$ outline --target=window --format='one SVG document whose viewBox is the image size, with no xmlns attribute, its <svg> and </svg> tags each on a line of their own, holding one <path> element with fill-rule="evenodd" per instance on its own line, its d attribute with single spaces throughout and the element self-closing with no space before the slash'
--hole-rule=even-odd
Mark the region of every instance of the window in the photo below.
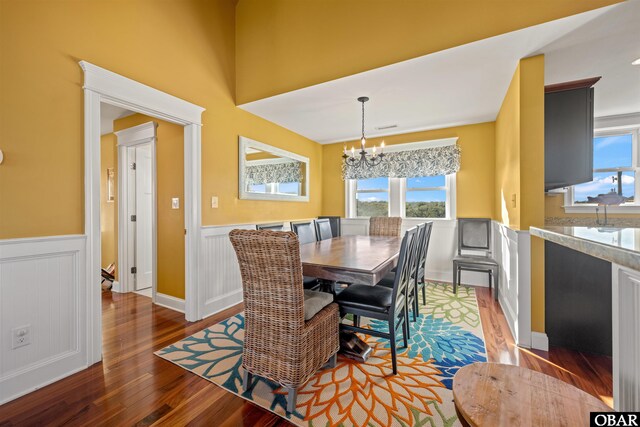
<svg viewBox="0 0 640 427">
<path fill-rule="evenodd" d="M 405 216 L 411 218 L 446 218 L 446 201 L 447 189 L 445 176 L 441 175 L 442 176 L 406 178 L 405 207 Z"/>
<path fill-rule="evenodd" d="M 384 177 L 379 178 L 355 180 L 356 182 L 355 196 L 356 202 L 356 217 L 384 216 L 388 216 L 389 208 L 389 178 Z"/>
<path fill-rule="evenodd" d="M 608 193 L 613 192 L 624 197 L 625 200 L 619 209 L 623 210 L 639 205 L 640 186 L 636 186 L 636 176 L 640 163 L 638 159 L 638 128 L 614 132 L 598 132 L 594 138 L 593 165 L 594 163 L 593 178 L 591 182 L 575 185 L 567 191 L 565 208 L 568 212 L 584 210 L 592 210 L 595 204 L 589 202 L 589 198 Z"/>
<path fill-rule="evenodd" d="M 411 218 L 455 218 L 454 200 L 455 175 L 441 175 L 437 176 L 406 178 L 388 178 L 384 177 L 371 179 L 347 180 L 346 185 L 347 217 L 396 216 Z"/>
<path fill-rule="evenodd" d="M 300 183 L 298 182 L 288 182 L 286 183 L 280 183 L 276 184 L 276 191 L 274 192 L 281 194 L 289 194 L 296 195 L 300 194 Z"/>
</svg>

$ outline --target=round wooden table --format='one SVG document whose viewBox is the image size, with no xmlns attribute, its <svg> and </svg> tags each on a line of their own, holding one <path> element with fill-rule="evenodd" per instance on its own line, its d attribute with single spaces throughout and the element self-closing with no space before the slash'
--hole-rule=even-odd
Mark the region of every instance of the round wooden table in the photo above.
<svg viewBox="0 0 640 427">
<path fill-rule="evenodd" d="M 585 392 L 556 378 L 518 366 L 493 363 L 476 363 L 459 369 L 453 379 L 453 391 L 455 407 L 462 425 L 477 426 L 548 426 L 556 425 L 575 426 L 588 426 L 591 411 L 606 412 L 613 411 L 605 403 Z"/>
</svg>

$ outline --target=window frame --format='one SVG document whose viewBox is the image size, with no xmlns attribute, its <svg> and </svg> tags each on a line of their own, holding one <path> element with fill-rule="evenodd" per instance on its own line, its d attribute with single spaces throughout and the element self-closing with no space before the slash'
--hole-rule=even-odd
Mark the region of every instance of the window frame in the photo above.
<svg viewBox="0 0 640 427">
<path fill-rule="evenodd" d="M 627 171 L 631 171 L 635 173 L 634 178 L 637 179 L 640 177 L 640 150 L 638 146 L 640 142 L 640 125 L 624 126 L 612 128 L 595 129 L 593 138 L 631 134 L 632 138 L 632 163 L 631 167 L 617 168 L 605 168 L 593 169 L 593 173 L 614 172 L 620 170 Z M 564 209 L 565 213 L 593 213 L 598 204 L 579 203 L 575 204 L 575 186 L 571 186 L 557 191 L 564 192 Z M 607 213 L 640 213 L 640 183 L 634 180 L 634 203 L 632 203 L 616 206 L 607 206 Z"/>
<path fill-rule="evenodd" d="M 397 216 L 411 220 L 419 220 L 423 219 L 434 220 L 448 220 L 455 219 L 456 215 L 456 174 L 445 175 L 445 187 L 435 187 L 415 188 L 408 191 L 432 191 L 434 190 L 445 191 L 445 218 L 430 218 L 406 217 L 406 195 L 407 191 L 406 178 L 389 178 L 388 193 L 388 216 Z M 369 217 L 357 216 L 357 200 L 356 196 L 358 192 L 364 193 L 369 192 L 382 192 L 379 190 L 365 190 L 357 191 L 357 179 L 345 180 L 345 217 L 355 219 L 364 219 Z"/>
</svg>

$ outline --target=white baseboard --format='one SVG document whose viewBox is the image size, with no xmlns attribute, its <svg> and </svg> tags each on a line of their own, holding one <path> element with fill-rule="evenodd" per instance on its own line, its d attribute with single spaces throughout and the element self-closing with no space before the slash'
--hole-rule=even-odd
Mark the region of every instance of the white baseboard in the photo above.
<svg viewBox="0 0 640 427">
<path fill-rule="evenodd" d="M 545 351 L 549 351 L 549 345 L 548 336 L 544 333 L 537 332 L 531 331 L 531 347 L 535 349 Z"/>
<path fill-rule="evenodd" d="M 168 295 L 160 293 L 156 293 L 156 295 L 154 303 L 163 307 L 167 308 L 183 313 L 185 312 L 185 300 Z"/>
</svg>

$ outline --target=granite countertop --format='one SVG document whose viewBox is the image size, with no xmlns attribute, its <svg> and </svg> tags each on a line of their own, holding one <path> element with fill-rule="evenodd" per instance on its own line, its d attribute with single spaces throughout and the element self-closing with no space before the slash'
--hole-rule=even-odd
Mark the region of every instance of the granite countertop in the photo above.
<svg viewBox="0 0 640 427">
<path fill-rule="evenodd" d="M 531 227 L 529 231 L 532 235 L 616 264 L 640 271 L 640 228 L 620 227 L 551 226 Z"/>
<path fill-rule="evenodd" d="M 593 227 L 597 227 L 597 218 L 594 216 L 586 216 L 574 217 L 568 216 L 570 217 L 545 217 L 545 226 L 574 226 Z M 634 227 L 640 227 L 640 217 L 631 217 L 628 216 L 624 217 L 608 217 L 608 223 L 612 224 L 612 227 L 619 227 L 623 228 Z M 601 213 L 600 220 L 602 221 L 605 219 Z"/>
</svg>

